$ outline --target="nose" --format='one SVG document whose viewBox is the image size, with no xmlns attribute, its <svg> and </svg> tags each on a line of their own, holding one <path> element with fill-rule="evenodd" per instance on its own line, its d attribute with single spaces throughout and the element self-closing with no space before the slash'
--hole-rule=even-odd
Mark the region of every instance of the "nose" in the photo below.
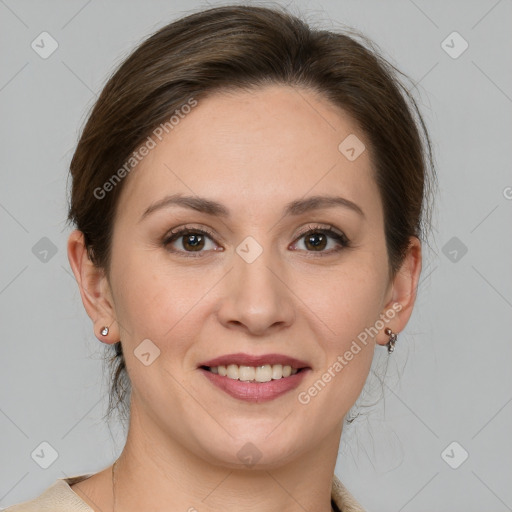
<svg viewBox="0 0 512 512">
<path fill-rule="evenodd" d="M 290 273 L 271 251 L 264 250 L 254 261 L 244 259 L 237 252 L 234 256 L 232 269 L 223 281 L 225 288 L 220 308 L 218 310 L 218 318 L 224 326 L 231 329 L 236 328 L 256 336 L 266 335 L 293 325 L 296 316 L 294 304 L 297 299 L 292 290 L 290 280 Z"/>
</svg>

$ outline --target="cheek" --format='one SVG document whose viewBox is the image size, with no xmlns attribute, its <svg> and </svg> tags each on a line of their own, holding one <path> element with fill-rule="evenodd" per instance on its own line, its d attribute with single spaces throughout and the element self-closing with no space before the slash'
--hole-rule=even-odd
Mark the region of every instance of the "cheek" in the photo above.
<svg viewBox="0 0 512 512">
<path fill-rule="evenodd" d="M 388 283 L 387 276 L 387 268 L 383 262 L 369 254 L 363 255 L 349 257 L 337 270 L 331 269 L 324 274 L 306 279 L 302 277 L 294 288 L 310 309 L 318 318 L 316 323 L 323 326 L 324 335 L 318 338 L 327 340 L 327 347 L 343 348 L 345 344 L 358 335 L 364 329 L 373 325 L 379 317 L 382 310 L 386 287 Z"/>
<path fill-rule="evenodd" d="M 314 399 L 318 407 L 327 410 L 333 406 L 341 413 L 346 413 L 353 404 L 361 392 L 371 367 L 375 345 L 373 328 L 380 317 L 387 282 L 387 266 L 377 254 L 368 253 L 349 260 L 337 272 L 331 272 L 328 279 L 320 280 L 324 285 L 323 290 L 317 287 L 303 287 L 302 296 L 309 290 L 307 303 L 311 310 L 308 315 L 316 330 L 315 337 L 323 352 L 322 364 L 315 376 L 313 386 L 302 390 L 302 403 L 308 403 Z M 313 414 L 313 409 L 307 412 Z"/>
<path fill-rule="evenodd" d="M 301 387 L 297 398 L 300 404 L 304 405 L 304 414 L 313 422 L 320 416 L 327 418 L 324 426 L 327 430 L 340 420 L 352 406 L 362 391 L 372 363 L 375 345 L 370 329 L 380 317 L 382 303 L 380 299 L 385 282 L 385 273 L 355 266 L 339 272 L 328 281 L 329 293 L 317 293 L 309 297 L 308 303 L 315 314 L 308 312 L 308 318 L 312 319 L 310 325 L 316 326 L 315 338 L 323 354 L 322 363 L 306 386 Z"/>
<path fill-rule="evenodd" d="M 175 378 L 181 380 L 181 366 L 191 342 L 194 338 L 198 323 L 194 319 L 194 306 L 204 293 L 194 286 L 187 286 L 191 282 L 178 273 L 171 275 L 165 273 L 165 268 L 156 269 L 148 255 L 144 258 L 127 257 L 118 267 L 116 312 L 120 326 L 127 372 L 132 383 L 132 389 L 146 403 L 165 403 L 173 410 L 179 410 L 181 400 L 187 400 L 186 394 L 182 394 L 181 386 L 175 382 Z"/>
<path fill-rule="evenodd" d="M 196 316 L 203 311 L 208 301 L 206 295 L 219 278 L 212 278 L 211 272 L 207 275 L 197 269 L 167 265 L 160 251 L 146 251 L 142 250 L 125 253 L 125 258 L 118 258 L 116 270 L 116 308 L 123 341 L 128 348 L 125 352 L 126 363 L 129 371 L 131 366 L 139 367 L 133 352 L 143 340 L 149 339 L 160 351 L 160 355 L 164 356 L 157 362 L 162 363 L 164 359 L 167 367 L 177 368 L 186 356 L 187 351 L 204 321 Z"/>
</svg>

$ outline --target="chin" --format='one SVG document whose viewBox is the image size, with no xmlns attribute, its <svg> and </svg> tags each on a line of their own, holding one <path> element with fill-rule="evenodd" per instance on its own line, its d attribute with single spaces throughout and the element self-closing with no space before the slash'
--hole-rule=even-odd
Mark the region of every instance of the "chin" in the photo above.
<svg viewBox="0 0 512 512">
<path fill-rule="evenodd" d="M 223 441 L 216 442 L 211 439 L 204 440 L 207 444 L 202 443 L 202 454 L 197 454 L 209 463 L 231 469 L 266 470 L 278 468 L 289 463 L 299 456 L 297 448 L 299 445 L 304 451 L 304 443 L 297 439 L 293 439 L 289 436 L 277 435 L 268 436 L 272 429 L 268 429 L 263 433 L 248 432 L 246 427 L 244 434 L 238 437 L 221 436 Z"/>
</svg>

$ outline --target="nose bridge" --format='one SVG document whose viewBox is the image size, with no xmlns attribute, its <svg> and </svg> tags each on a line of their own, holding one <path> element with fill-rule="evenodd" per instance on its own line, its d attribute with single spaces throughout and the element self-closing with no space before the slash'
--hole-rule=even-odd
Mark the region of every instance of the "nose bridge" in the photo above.
<svg viewBox="0 0 512 512">
<path fill-rule="evenodd" d="M 277 323 L 289 324 L 293 319 L 293 305 L 290 291 L 287 287 L 285 276 L 281 276 L 282 266 L 276 253 L 272 248 L 263 246 L 253 237 L 249 236 L 237 246 L 229 279 L 229 296 L 221 310 L 223 321 L 243 324 L 253 332 L 262 331 Z"/>
<path fill-rule="evenodd" d="M 261 244 L 252 236 L 248 236 L 236 247 L 236 255 L 234 263 L 235 277 L 238 282 L 238 293 L 240 297 L 246 292 L 250 294 L 257 294 L 250 299 L 253 301 L 266 300 L 269 304 L 276 299 L 276 295 L 282 294 L 281 285 L 275 275 L 280 265 L 273 249 L 265 241 L 265 247 Z"/>
<path fill-rule="evenodd" d="M 240 285 L 245 286 L 248 290 L 259 291 L 262 296 L 268 293 L 272 295 L 280 292 L 276 289 L 275 276 L 275 270 L 269 270 L 280 266 L 271 247 L 264 248 L 250 236 L 236 248 L 237 257 L 235 257 L 235 273 L 240 277 Z"/>
</svg>

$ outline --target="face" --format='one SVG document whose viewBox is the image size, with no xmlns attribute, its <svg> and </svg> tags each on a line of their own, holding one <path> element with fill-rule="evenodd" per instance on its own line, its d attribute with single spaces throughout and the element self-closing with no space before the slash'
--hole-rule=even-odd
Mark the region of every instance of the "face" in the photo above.
<svg viewBox="0 0 512 512">
<path fill-rule="evenodd" d="M 376 339 L 354 343 L 394 305 L 384 233 L 383 210 L 368 148 L 351 162 L 337 147 L 350 134 L 365 142 L 365 136 L 345 113 L 311 91 L 272 85 L 252 92 L 218 93 L 200 101 L 126 178 L 116 213 L 109 284 L 132 389 L 132 401 L 144 423 L 204 459 L 230 466 L 241 466 L 240 449 L 258 451 L 261 465 L 272 466 L 314 449 L 320 440 L 341 431 L 342 420 L 361 392 L 372 361 Z M 267 379 L 273 371 L 276 378 L 264 384 L 234 380 L 219 374 L 229 362 L 252 367 L 275 363 L 261 370 L 239 369 L 239 378 Z M 279 380 L 279 361 L 301 370 Z M 193 202 L 161 204 L 168 196 L 192 197 Z M 308 202 L 313 196 L 343 198 L 336 202 Z M 224 366 L 214 360 L 209 371 L 202 365 L 227 354 Z M 198 198 L 218 203 L 215 208 Z M 352 348 L 353 358 L 343 357 Z M 246 354 L 240 360 L 232 354 Z M 233 365 L 225 371 L 237 372 Z"/>
</svg>

